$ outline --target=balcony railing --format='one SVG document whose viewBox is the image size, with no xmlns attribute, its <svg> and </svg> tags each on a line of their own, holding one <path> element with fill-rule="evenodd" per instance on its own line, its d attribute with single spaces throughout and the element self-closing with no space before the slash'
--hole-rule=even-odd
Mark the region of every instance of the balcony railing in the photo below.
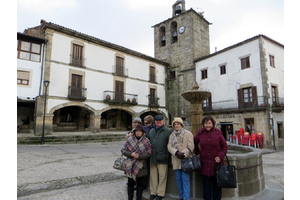
<svg viewBox="0 0 300 200">
<path fill-rule="evenodd" d="M 109 91 L 104 91 L 103 96 L 104 102 L 111 104 L 123 104 L 136 105 L 138 102 L 138 95 L 136 94 L 123 93 L 119 92 Z"/>
<path fill-rule="evenodd" d="M 114 65 L 113 64 L 112 69 L 113 74 L 120 76 L 128 77 L 128 69 L 126 68 Z"/>
<path fill-rule="evenodd" d="M 78 56 L 71 54 L 70 55 L 70 65 L 81 67 L 86 67 L 87 60 L 85 60 L 87 59 L 81 56 Z"/>
<path fill-rule="evenodd" d="M 69 86 L 68 89 L 68 98 L 72 100 L 75 100 L 82 101 L 86 100 L 86 93 L 87 89 L 85 88 L 81 88 Z"/>
<path fill-rule="evenodd" d="M 232 100 L 216 102 L 213 102 L 211 106 L 205 107 L 203 107 L 203 111 L 207 112 L 212 111 L 232 110 L 250 109 L 253 108 L 262 108 L 267 107 L 267 99 L 265 96 L 262 96 L 258 97 L 252 97 L 249 102 L 245 102 L 243 99 L 243 102 L 239 102 L 238 100 Z"/>
<path fill-rule="evenodd" d="M 272 107 L 284 107 L 284 98 L 276 98 L 274 102 L 274 99 L 271 100 L 273 100 L 272 105 Z"/>
<path fill-rule="evenodd" d="M 149 106 L 152 107 L 159 107 L 159 103 L 158 102 L 159 98 L 154 97 L 150 96 L 149 97 Z"/>
</svg>

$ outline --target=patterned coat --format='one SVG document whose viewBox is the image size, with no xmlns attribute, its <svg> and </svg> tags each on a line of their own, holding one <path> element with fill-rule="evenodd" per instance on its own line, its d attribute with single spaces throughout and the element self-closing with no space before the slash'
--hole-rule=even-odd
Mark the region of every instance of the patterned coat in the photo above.
<svg viewBox="0 0 300 200">
<path fill-rule="evenodd" d="M 209 131 L 208 132 L 205 128 L 201 128 L 194 137 L 195 149 L 195 151 L 196 155 L 200 154 L 201 167 L 201 171 L 202 175 L 209 176 L 215 176 L 215 171 L 214 169 L 216 164 L 215 160 L 215 156 L 219 156 L 221 159 L 224 166 L 224 158 L 227 152 L 228 148 L 225 138 L 223 136 L 222 132 L 218 129 L 214 127 Z"/>
</svg>

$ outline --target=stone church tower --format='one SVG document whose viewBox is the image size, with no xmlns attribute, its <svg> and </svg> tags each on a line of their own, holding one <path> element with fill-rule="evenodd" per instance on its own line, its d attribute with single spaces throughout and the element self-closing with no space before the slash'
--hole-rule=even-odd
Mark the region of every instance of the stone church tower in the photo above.
<svg viewBox="0 0 300 200">
<path fill-rule="evenodd" d="M 180 94 L 192 89 L 193 82 L 195 81 L 195 67 L 193 61 L 197 58 L 205 56 L 210 54 L 209 33 L 209 27 L 210 23 L 205 19 L 201 13 L 198 13 L 192 9 L 186 11 L 185 6 L 185 1 L 179 0 L 172 6 L 172 17 L 160 23 L 153 26 L 154 30 L 155 50 L 155 58 L 168 62 L 170 65 L 166 70 L 166 83 L 167 109 L 169 113 L 170 124 L 174 117 L 182 117 L 185 123 L 191 123 L 190 104 Z"/>
</svg>

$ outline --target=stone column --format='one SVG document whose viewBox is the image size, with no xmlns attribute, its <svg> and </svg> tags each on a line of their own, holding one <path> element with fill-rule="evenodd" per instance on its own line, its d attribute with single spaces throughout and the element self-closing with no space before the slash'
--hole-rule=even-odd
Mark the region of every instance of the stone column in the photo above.
<svg viewBox="0 0 300 200">
<path fill-rule="evenodd" d="M 98 133 L 101 132 L 100 127 L 101 123 L 100 125 L 101 121 L 101 116 L 100 111 L 95 111 L 95 113 L 91 115 L 90 120 L 91 131 L 94 133 Z"/>
</svg>

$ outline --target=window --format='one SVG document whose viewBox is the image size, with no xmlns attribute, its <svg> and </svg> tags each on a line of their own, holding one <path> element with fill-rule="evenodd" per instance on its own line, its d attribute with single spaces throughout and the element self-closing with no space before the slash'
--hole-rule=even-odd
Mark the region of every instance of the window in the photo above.
<svg viewBox="0 0 300 200">
<path fill-rule="evenodd" d="M 77 66 L 83 66 L 83 46 L 77 45 L 78 44 L 73 44 L 73 51 L 71 64 Z"/>
<path fill-rule="evenodd" d="M 271 88 L 272 92 L 272 103 L 275 104 L 277 103 L 277 90 L 276 86 L 272 86 Z"/>
<path fill-rule="evenodd" d="M 29 81 L 30 73 L 29 71 L 25 71 L 17 70 L 17 84 L 20 85 L 29 85 Z"/>
<path fill-rule="evenodd" d="M 270 55 L 269 56 L 270 62 L 270 66 L 275 68 L 275 63 L 274 56 Z"/>
<path fill-rule="evenodd" d="M 155 68 L 156 67 L 150 66 L 150 82 L 156 82 L 156 76 L 155 72 Z"/>
<path fill-rule="evenodd" d="M 115 80 L 115 100 L 118 101 L 124 101 L 124 82 Z"/>
<path fill-rule="evenodd" d="M 120 75 L 124 75 L 124 58 L 120 57 L 117 56 L 116 59 L 116 74 Z"/>
<path fill-rule="evenodd" d="M 246 58 L 242 58 L 241 61 L 241 69 L 251 68 L 250 67 L 250 61 L 249 57 L 244 57 Z"/>
<path fill-rule="evenodd" d="M 152 88 L 150 88 L 149 103 L 151 105 L 157 105 L 158 104 L 156 96 L 156 89 Z"/>
<path fill-rule="evenodd" d="M 41 54 L 41 44 L 24 41 L 19 40 L 18 43 L 18 50 L 17 48 L 18 54 L 18 58 L 21 59 L 33 61 L 38 62 L 40 62 Z"/>
<path fill-rule="evenodd" d="M 250 87 L 239 89 L 238 92 L 238 97 L 239 107 L 242 108 L 250 108 L 254 107 L 258 105 L 257 99 L 257 91 L 256 86 L 252 86 L 254 87 Z"/>
<path fill-rule="evenodd" d="M 71 97 L 77 98 L 81 98 L 83 93 L 82 82 L 82 77 L 83 77 L 82 75 L 72 74 L 71 87 Z"/>
<path fill-rule="evenodd" d="M 245 132 L 249 132 L 250 134 L 255 133 L 254 120 L 254 118 L 246 118 L 245 121 Z"/>
<path fill-rule="evenodd" d="M 206 70 L 202 70 L 201 73 L 201 75 L 202 79 L 206 79 L 208 77 L 207 72 L 207 68 Z"/>
<path fill-rule="evenodd" d="M 169 73 L 170 77 L 169 75 L 170 79 L 171 80 L 176 78 L 176 72 L 174 71 L 170 71 L 170 75 Z"/>
<path fill-rule="evenodd" d="M 210 96 L 205 100 L 203 101 L 202 106 L 202 110 L 204 111 L 208 111 L 212 110 L 212 97 Z"/>
<path fill-rule="evenodd" d="M 220 68 L 220 75 L 225 74 L 226 74 L 226 65 L 221 65 Z"/>
</svg>

